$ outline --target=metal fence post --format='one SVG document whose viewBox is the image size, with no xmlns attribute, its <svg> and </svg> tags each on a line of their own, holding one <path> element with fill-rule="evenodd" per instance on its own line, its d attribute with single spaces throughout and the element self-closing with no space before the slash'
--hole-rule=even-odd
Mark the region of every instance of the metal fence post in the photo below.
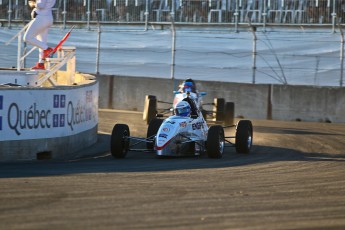
<svg viewBox="0 0 345 230">
<path fill-rule="evenodd" d="M 340 54 L 340 87 L 344 86 L 343 85 L 343 77 L 344 61 L 344 34 L 340 24 L 339 23 L 339 28 L 341 37 L 341 41 Z"/>
<path fill-rule="evenodd" d="M 175 27 L 173 18 L 171 18 L 172 32 L 172 52 L 171 69 L 171 79 L 174 79 L 175 65 L 175 59 L 176 43 L 176 29 Z"/>
<path fill-rule="evenodd" d="M 12 0 L 9 0 L 8 11 L 8 28 L 11 28 L 11 22 L 12 8 Z"/>
<path fill-rule="evenodd" d="M 256 79 L 254 78 L 256 78 L 255 74 L 256 76 L 256 54 L 257 56 L 256 47 L 257 40 L 256 33 L 256 28 L 257 27 L 253 26 L 252 25 L 251 30 L 253 34 L 253 49 L 252 54 L 253 58 L 252 73 L 252 83 L 255 84 Z"/>
<path fill-rule="evenodd" d="M 149 4 L 149 0 L 146 0 L 146 7 L 144 15 L 145 13 L 145 31 L 149 30 L 148 29 L 148 22 L 149 10 L 149 6 L 148 8 Z"/>
<path fill-rule="evenodd" d="M 263 5 L 264 3 L 263 11 L 265 12 L 262 13 L 263 19 L 263 31 L 266 32 L 266 28 L 267 14 L 267 10 L 266 1 L 264 1 Z"/>
<path fill-rule="evenodd" d="M 239 10 L 239 0 L 236 0 L 236 4 L 235 2 L 236 6 L 235 13 L 234 12 L 235 20 L 235 31 L 237 34 L 238 30 L 238 24 Z"/>
<path fill-rule="evenodd" d="M 87 27 L 89 31 L 90 29 L 90 12 L 91 14 L 90 9 L 90 0 L 88 0 L 87 3 L 88 7 L 87 5 L 87 13 L 86 11 L 87 17 Z"/>
<path fill-rule="evenodd" d="M 62 11 L 63 17 L 63 29 L 66 29 L 66 15 L 67 13 L 66 8 L 67 4 L 66 0 L 64 0 L 63 13 Z"/>
<path fill-rule="evenodd" d="M 96 58 L 96 73 L 98 76 L 99 72 L 99 65 L 100 55 L 100 51 L 101 35 L 101 30 L 99 22 L 98 25 L 98 32 L 97 43 Z"/>
<path fill-rule="evenodd" d="M 170 4 L 172 4 L 170 16 L 171 16 L 171 20 L 174 21 L 175 19 L 175 0 L 172 0 L 172 3 Z"/>
<path fill-rule="evenodd" d="M 336 22 L 336 17 L 337 15 L 335 9 L 335 0 L 333 0 L 333 11 L 331 15 L 332 17 L 332 33 L 335 33 L 335 27 L 337 23 Z"/>
</svg>

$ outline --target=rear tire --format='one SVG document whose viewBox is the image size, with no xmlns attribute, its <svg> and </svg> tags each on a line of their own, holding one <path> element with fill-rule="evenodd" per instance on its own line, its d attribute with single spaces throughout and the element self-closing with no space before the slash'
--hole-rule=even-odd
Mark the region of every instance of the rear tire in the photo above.
<svg viewBox="0 0 345 230">
<path fill-rule="evenodd" d="M 235 104 L 232 102 L 226 102 L 225 107 L 224 120 L 224 124 L 225 126 L 229 126 L 234 125 L 235 108 Z"/>
<path fill-rule="evenodd" d="M 147 124 L 151 123 L 149 122 L 156 117 L 157 109 L 157 100 L 155 96 L 151 95 L 146 95 L 145 98 L 145 100 L 143 114 L 143 119 Z"/>
<path fill-rule="evenodd" d="M 128 125 L 124 124 L 116 124 L 113 128 L 111 138 L 111 153 L 114 158 L 125 158 L 129 148 L 129 142 L 130 142 L 128 138 L 130 135 L 130 133 Z"/>
<path fill-rule="evenodd" d="M 225 103 L 225 99 L 223 98 L 214 98 L 214 107 L 213 111 L 215 111 L 215 115 L 216 121 L 224 121 L 224 113 Z"/>
<path fill-rule="evenodd" d="M 207 118 L 207 111 L 203 109 L 201 109 L 201 112 L 204 119 L 205 121 Z"/>
<path fill-rule="evenodd" d="M 222 158 L 223 153 L 224 149 L 224 131 L 222 127 L 223 126 L 216 125 L 215 126 L 211 126 L 209 130 L 208 129 L 207 146 L 207 153 L 209 158 Z"/>
<path fill-rule="evenodd" d="M 158 131 L 160 127 L 163 122 L 163 120 L 161 119 L 152 119 L 148 126 L 147 133 L 147 138 L 149 138 L 157 134 Z M 151 143 L 147 142 L 146 145 L 147 149 L 152 150 L 154 146 L 154 143 Z"/>
<path fill-rule="evenodd" d="M 235 141 L 236 151 L 238 153 L 249 153 L 252 146 L 253 138 L 253 129 L 252 124 L 250 120 L 240 120 L 237 125 L 236 130 L 236 143 Z"/>
</svg>

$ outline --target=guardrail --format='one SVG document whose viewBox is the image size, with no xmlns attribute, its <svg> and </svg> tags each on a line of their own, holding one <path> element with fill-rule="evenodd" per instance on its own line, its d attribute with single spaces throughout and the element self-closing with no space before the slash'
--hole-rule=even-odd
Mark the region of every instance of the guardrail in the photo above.
<svg viewBox="0 0 345 230">
<path fill-rule="evenodd" d="M 84 22 L 88 25 L 92 22 L 100 21 L 105 23 L 109 22 L 114 23 L 130 22 L 143 23 L 153 22 L 158 23 L 170 21 L 185 23 L 231 23 L 235 24 L 242 23 L 255 23 L 264 25 L 268 23 L 273 24 L 292 24 L 296 25 L 307 24 L 326 24 L 335 26 L 336 24 L 345 22 L 345 1 L 341 0 L 92 0 L 74 1 L 58 0 L 53 9 L 54 21 L 63 23 L 70 22 Z M 31 9 L 27 6 L 27 1 L 9 0 L 0 0 L 0 19 L 7 21 L 10 28 L 12 21 L 21 21 L 30 20 L 30 13 Z"/>
<path fill-rule="evenodd" d="M 23 39 L 23 36 L 26 30 L 29 25 L 29 23 L 28 23 L 15 35 L 8 41 L 4 44 L 7 45 L 9 45 L 11 42 L 17 38 L 18 39 L 17 50 L 17 71 L 21 71 L 19 70 L 24 67 L 24 65 L 25 57 L 31 53 L 36 47 L 33 48 L 27 53 L 22 56 L 21 55 L 22 52 L 21 51 Z"/>
</svg>

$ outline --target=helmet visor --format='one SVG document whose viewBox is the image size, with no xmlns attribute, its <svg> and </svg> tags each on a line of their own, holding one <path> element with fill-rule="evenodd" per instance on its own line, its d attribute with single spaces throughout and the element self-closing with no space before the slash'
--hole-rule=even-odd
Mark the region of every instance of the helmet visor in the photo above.
<svg viewBox="0 0 345 230">
<path fill-rule="evenodd" d="M 189 116 L 190 114 L 190 108 L 188 107 L 185 107 L 181 108 L 176 108 L 176 115 L 183 116 Z"/>
</svg>

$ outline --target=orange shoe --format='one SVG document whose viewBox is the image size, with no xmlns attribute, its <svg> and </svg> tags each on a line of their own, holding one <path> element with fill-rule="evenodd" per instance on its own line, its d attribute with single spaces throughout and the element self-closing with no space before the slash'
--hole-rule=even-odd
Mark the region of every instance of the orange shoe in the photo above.
<svg viewBox="0 0 345 230">
<path fill-rule="evenodd" d="M 31 70 L 45 70 L 45 68 L 44 63 L 41 63 L 37 62 L 36 65 L 31 68 Z"/>
<path fill-rule="evenodd" d="M 51 57 L 53 55 L 52 51 L 53 53 L 53 49 L 49 47 L 47 49 L 43 51 L 43 55 L 42 59 L 45 59 Z"/>
</svg>

